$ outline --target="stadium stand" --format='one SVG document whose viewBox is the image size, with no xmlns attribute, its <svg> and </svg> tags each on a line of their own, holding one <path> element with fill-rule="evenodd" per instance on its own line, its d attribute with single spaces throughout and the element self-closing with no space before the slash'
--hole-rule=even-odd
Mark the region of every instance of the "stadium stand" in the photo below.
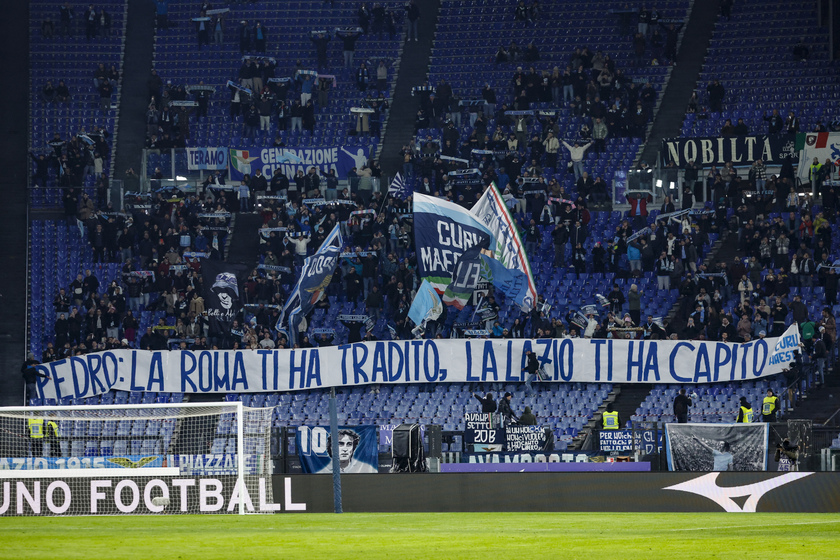
<svg viewBox="0 0 840 560">
<path fill-rule="evenodd" d="M 377 119 L 385 117 L 382 111 L 373 118 L 371 134 L 356 133 L 356 120 L 350 108 L 364 106 L 363 97 L 388 100 L 394 73 L 393 64 L 399 54 L 403 10 L 388 9 L 383 22 L 393 21 L 393 28 L 384 22 L 378 32 L 375 18 L 369 17 L 372 33 L 361 35 L 355 42 L 352 68 L 344 65 L 342 36 L 336 35 L 336 29 L 357 28 L 360 22 L 358 7 L 350 3 L 328 4 L 291 1 L 284 4 L 281 12 L 269 3 L 232 4 L 229 12 L 213 17 L 212 43 L 197 49 L 197 35 L 190 19 L 199 16 L 196 4 L 171 4 L 169 11 L 170 28 L 159 28 L 155 45 L 155 69 L 162 82 L 162 90 L 177 90 L 202 83 L 213 88 L 205 118 L 197 119 L 189 118 L 188 138 L 182 138 L 180 143 L 192 146 L 232 146 L 271 145 L 278 136 L 287 147 L 362 145 L 376 149 L 380 127 Z M 271 59 L 270 69 L 262 68 L 264 86 L 269 87 L 273 107 L 270 130 L 266 133 L 259 129 L 254 141 L 243 137 L 243 115 L 232 116 L 230 108 L 235 90 L 227 86 L 228 80 L 241 85 L 240 74 L 244 56 L 258 60 Z M 315 83 L 312 90 L 316 117 L 313 129 L 293 130 L 291 121 L 293 104 L 300 96 L 302 86 L 297 73 L 301 69 L 336 77 L 326 95 L 327 105 L 321 104 Z M 265 48 L 259 51 L 254 40 L 242 48 L 240 37 L 243 27 L 252 32 L 256 22 L 260 22 L 267 36 Z M 147 160 L 148 169 L 160 168 L 164 177 L 169 178 L 172 172 L 170 154 L 149 153 Z M 311 31 L 327 31 L 326 66 L 319 65 Z M 367 65 L 370 76 L 369 90 L 362 92 L 357 85 L 357 73 L 362 62 Z M 387 88 L 379 91 L 376 76 L 379 60 L 385 61 L 388 73 Z M 179 152 L 175 164 L 176 175 L 188 176 L 185 154 Z M 221 43 L 215 42 L 215 25 L 220 18 L 223 28 Z M 291 82 L 269 82 L 269 78 L 289 78 Z M 242 102 L 242 115 L 247 105 Z"/>
<path fill-rule="evenodd" d="M 706 62 L 698 82 L 699 98 L 703 101 L 696 112 L 687 114 L 681 131 L 684 137 L 700 137 L 719 136 L 727 119 L 734 125 L 742 118 L 750 134 L 767 133 L 768 123 L 764 120 L 776 109 L 784 120 L 792 112 L 801 122 L 799 131 L 812 130 L 819 123 L 826 125 L 836 117 L 840 104 L 832 77 L 836 72 L 836 62 L 831 61 L 827 42 L 828 29 L 814 25 L 817 14 L 813 5 L 805 3 L 794 4 L 776 1 L 766 2 L 748 0 L 734 4 L 730 18 L 719 17 L 707 54 Z M 712 108 L 708 88 L 716 79 L 724 87 L 724 94 L 720 107 Z M 805 47 L 804 56 L 795 56 L 797 46 Z"/>
<path fill-rule="evenodd" d="M 831 233 L 836 208 L 825 199 L 757 208 L 754 200 L 707 205 L 696 215 L 662 221 L 658 216 L 678 210 L 668 198 L 656 207 L 647 195 L 632 200 L 630 209 L 615 209 L 579 180 L 562 146 L 560 163 L 519 142 L 520 166 L 496 155 L 479 162 L 484 183 L 494 180 L 504 192 L 525 241 L 541 302 L 536 312 L 526 315 L 502 295 L 448 314 L 436 329 L 441 337 L 455 335 L 479 313 L 493 338 L 562 337 L 725 340 L 739 342 L 780 334 L 790 323 L 811 323 L 803 364 L 806 377 L 738 384 L 700 384 L 692 421 L 729 422 L 739 396 L 757 399 L 771 386 L 791 408 L 803 393 L 818 386 L 820 368 L 833 367 L 835 351 L 836 282 L 815 267 L 840 257 L 839 241 Z M 240 213 L 236 193 L 217 189 L 210 198 L 159 192 L 150 197 L 148 212 L 110 213 L 90 176 L 64 190 L 33 189 L 32 205 L 65 203 L 66 221 L 32 220 L 29 351 L 44 362 L 108 348 L 233 348 L 284 347 L 289 341 L 274 329 L 272 306 L 282 306 L 303 260 L 319 246 L 318 222 L 328 231 L 338 221 L 357 251 L 379 251 L 375 258 L 344 257 L 324 300 L 309 318 L 304 346 L 344 344 L 360 333 L 360 326 L 342 324 L 338 315 L 376 315 L 365 341 L 412 337 L 406 311 L 417 283 L 411 225 L 399 220 L 411 207 L 397 197 L 361 198 L 352 188 L 339 207 L 265 203 L 258 214 L 264 227 L 287 228 L 287 235 L 262 238 L 248 283 L 248 303 L 264 307 L 241 316 L 242 333 L 207 343 L 207 323 L 196 304 L 203 287 L 195 260 L 183 253 L 207 250 L 213 259 L 224 259 L 227 231 L 237 226 L 226 218 L 216 231 L 198 215 L 205 212 Z M 567 67 L 579 47 L 609 55 L 623 75 L 592 91 L 617 96 L 616 132 L 608 134 L 603 151 L 587 150 L 582 169 L 608 183 L 630 168 L 644 140 L 647 122 L 669 76 L 667 51 L 634 52 L 633 34 L 619 19 L 624 2 L 598 2 L 598 7 L 548 2 L 537 15 L 520 21 L 507 1 L 443 1 L 429 73 L 430 88 L 449 81 L 455 101 L 480 97 L 484 82 L 496 92 L 496 109 L 518 103 L 509 84 L 518 66 L 549 72 Z M 319 67 L 309 30 L 357 25 L 359 13 L 349 2 L 337 5 L 291 1 L 281 15 L 273 2 L 231 6 L 219 44 L 198 45 L 193 25 L 197 4 L 172 4 L 168 16 L 171 26 L 158 28 L 154 67 L 168 93 L 201 82 L 215 88 L 205 119 L 190 114 L 180 146 L 237 146 L 247 144 L 240 118 L 231 119 L 229 79 L 237 82 L 243 54 L 276 57 L 276 78 Z M 803 116 L 803 128 L 836 113 L 837 99 L 828 82 L 835 67 L 824 48 L 813 46 L 805 63 L 792 57 L 792 46 L 773 44 L 772 61 L 758 60 L 768 49 L 748 31 L 784 24 L 779 30 L 814 46 L 826 42 L 823 31 L 813 31 L 811 7 L 749 1 L 734 8 L 732 19 L 718 23 L 700 83 L 720 78 L 727 92 L 721 108 L 704 120 L 687 113 L 683 136 L 716 136 L 724 118 L 744 118 L 751 130 L 760 130 L 766 111 L 783 106 Z M 111 2 L 112 34 L 94 38 L 47 39 L 38 34 L 41 21 L 59 5 L 40 4 L 32 11 L 33 97 L 32 148 L 45 145 L 56 131 L 64 140 L 95 124 L 108 132 L 117 124 L 111 105 L 101 114 L 91 75 L 97 62 L 118 65 L 124 3 Z M 354 68 L 342 67 L 338 37 L 329 43 L 327 73 L 337 76 L 326 106 L 318 106 L 313 131 L 278 130 L 275 113 L 269 132 L 256 137 L 268 146 L 277 134 L 286 146 L 351 145 L 378 146 L 378 135 L 357 137 L 351 109 L 362 101 L 355 79 L 358 61 L 399 60 L 402 11 L 397 9 L 394 31 L 370 32 L 357 41 Z M 463 410 L 474 408 L 471 385 L 354 388 L 344 392 L 339 421 L 366 425 L 407 421 L 441 424 L 446 432 L 463 429 Z M 553 429 L 561 450 L 594 421 L 614 390 L 613 384 L 544 384 L 528 402 L 540 421 Z M 579 102 L 560 100 L 550 88 L 528 100 L 527 108 L 545 112 L 520 131 L 499 112 L 487 120 L 487 135 L 506 144 L 509 134 L 544 139 L 549 129 L 568 142 L 588 142 L 594 114 Z M 417 127 L 410 176 L 415 190 L 454 199 L 469 207 L 480 193 L 442 186 L 446 172 L 464 167 L 442 163 L 437 155 L 448 134 L 446 125 Z M 276 406 L 275 427 L 326 424 L 326 391 L 225 395 L 251 406 Z M 627 422 L 670 422 L 675 386 L 655 385 Z M 182 402 L 186 394 L 116 392 L 83 403 Z M 475 128 L 457 103 L 445 112 L 460 114 L 455 155 L 471 160 Z M 55 78 L 60 67 L 73 96 L 68 104 L 39 101 L 44 80 Z M 260 21 L 269 37 L 265 53 L 255 44 L 239 49 L 239 20 Z M 641 85 L 649 82 L 655 91 L 636 130 L 627 126 Z M 146 166 L 169 178 L 173 167 L 168 150 L 146 152 Z M 496 61 L 500 44 L 509 55 L 511 43 L 524 48 L 532 42 L 540 58 Z M 115 429 L 171 437 L 171 426 L 136 421 Z M 662 20 L 684 18 L 690 5 L 681 0 L 659 5 Z M 230 424 L 220 423 L 211 448 L 230 451 Z M 808 87 L 807 93 L 789 93 L 780 84 L 792 74 Z M 515 181 L 521 175 L 535 176 L 542 194 L 529 193 Z M 525 400 L 521 386 L 497 384 L 484 387 Z M 174 175 L 188 174 L 184 152 L 177 152 Z M 351 210 L 380 212 L 376 221 L 350 217 Z M 289 267 L 293 273 L 271 274 L 257 265 Z M 383 291 L 382 301 L 370 302 L 373 284 Z M 783 230 L 791 243 L 782 252 L 778 240 Z M 155 453 L 140 440 L 132 452 Z M 69 48 L 54 53 L 53 41 L 64 40 Z M 62 184 L 51 169 L 46 186 Z M 769 64 L 776 68 L 773 75 L 757 75 Z M 596 75 L 588 68 L 582 92 Z M 445 450 L 460 450 L 460 440 L 453 440 Z M 430 108 L 429 90 L 417 92 Z M 743 82 L 743 67 L 757 78 Z M 798 294 L 805 304 L 788 302 Z"/>
<path fill-rule="evenodd" d="M 117 111 L 114 102 L 118 102 L 121 66 L 121 47 L 124 41 L 126 1 L 100 1 L 91 16 L 86 2 L 69 2 L 65 5 L 57 2 L 40 2 L 32 6 L 30 18 L 31 90 L 30 114 L 31 118 L 30 152 L 35 161 L 34 184 L 40 187 L 31 191 L 32 206 L 61 206 L 63 191 L 53 188 L 83 184 L 90 196 L 105 200 L 100 176 L 109 177 L 113 134 L 116 129 Z M 47 163 L 38 164 L 38 158 L 43 154 Z"/>
</svg>

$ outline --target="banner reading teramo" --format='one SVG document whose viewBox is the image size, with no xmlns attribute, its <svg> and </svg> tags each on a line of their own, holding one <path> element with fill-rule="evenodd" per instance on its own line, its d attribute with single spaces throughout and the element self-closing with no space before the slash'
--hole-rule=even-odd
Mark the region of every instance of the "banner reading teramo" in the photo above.
<svg viewBox="0 0 840 560">
<path fill-rule="evenodd" d="M 161 351 L 118 350 L 94 353 L 39 365 L 38 369 L 50 377 L 39 379 L 39 394 L 47 398 L 83 398 L 103 393 L 109 390 L 208 393 L 285 391 L 379 383 L 401 384 L 452 382 L 524 382 L 525 351 L 533 350 L 552 381 L 565 382 L 700 383 L 751 380 L 780 373 L 794 358 L 794 351 L 799 347 L 799 334 L 794 324 L 780 338 L 760 339 L 746 344 L 694 341 L 647 341 L 603 339 L 423 340 L 356 343 L 334 347 L 291 350 Z"/>
</svg>

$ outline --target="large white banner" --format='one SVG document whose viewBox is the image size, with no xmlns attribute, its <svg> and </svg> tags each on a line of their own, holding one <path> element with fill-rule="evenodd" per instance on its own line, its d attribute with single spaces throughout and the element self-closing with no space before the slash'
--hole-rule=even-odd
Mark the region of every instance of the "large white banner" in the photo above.
<svg viewBox="0 0 840 560">
<path fill-rule="evenodd" d="M 287 350 L 146 351 L 136 350 L 114 350 L 75 357 L 36 366 L 50 378 L 39 378 L 38 391 L 42 397 L 55 399 L 89 397 L 111 390 L 200 393 L 271 392 L 360 385 L 459 382 L 524 382 L 525 351 L 533 350 L 552 381 L 564 382 L 664 383 L 703 383 L 752 380 L 777 374 L 790 365 L 799 346 L 799 332 L 793 324 L 781 338 L 761 339 L 743 344 L 695 341 L 647 341 L 600 339 L 501 339 L 388 341 L 347 344 L 334 347 Z"/>
</svg>

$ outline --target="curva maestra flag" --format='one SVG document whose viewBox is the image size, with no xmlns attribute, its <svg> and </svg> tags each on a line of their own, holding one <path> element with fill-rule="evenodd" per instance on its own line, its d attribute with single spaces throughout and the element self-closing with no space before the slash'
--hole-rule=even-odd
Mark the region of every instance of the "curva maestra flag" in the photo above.
<svg viewBox="0 0 840 560">
<path fill-rule="evenodd" d="M 463 207 L 439 198 L 415 193 L 413 201 L 415 245 L 417 253 L 418 271 L 421 280 L 427 280 L 438 293 L 442 295 L 450 283 L 455 265 L 458 260 L 465 251 L 474 246 L 490 242 L 492 238 L 490 230 L 478 221 L 476 217 Z"/>
</svg>

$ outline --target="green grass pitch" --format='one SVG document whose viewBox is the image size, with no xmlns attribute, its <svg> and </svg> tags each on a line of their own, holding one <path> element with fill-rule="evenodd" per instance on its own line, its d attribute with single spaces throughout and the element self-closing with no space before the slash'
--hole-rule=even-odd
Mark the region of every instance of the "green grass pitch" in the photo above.
<svg viewBox="0 0 840 560">
<path fill-rule="evenodd" d="M 838 558 L 840 547 L 840 514 L 614 514 L 606 512 L 573 514 L 529 513 L 327 514 L 289 514 L 234 516 L 130 516 L 126 517 L 0 518 L 0 558 L 7 559 L 169 559 L 240 559 L 261 558 L 282 559 L 383 558 L 486 559 L 501 554 L 503 558 L 530 560 L 538 558 L 628 558 L 677 560 L 681 558 L 769 558 L 775 560 L 789 558 Z"/>
</svg>

